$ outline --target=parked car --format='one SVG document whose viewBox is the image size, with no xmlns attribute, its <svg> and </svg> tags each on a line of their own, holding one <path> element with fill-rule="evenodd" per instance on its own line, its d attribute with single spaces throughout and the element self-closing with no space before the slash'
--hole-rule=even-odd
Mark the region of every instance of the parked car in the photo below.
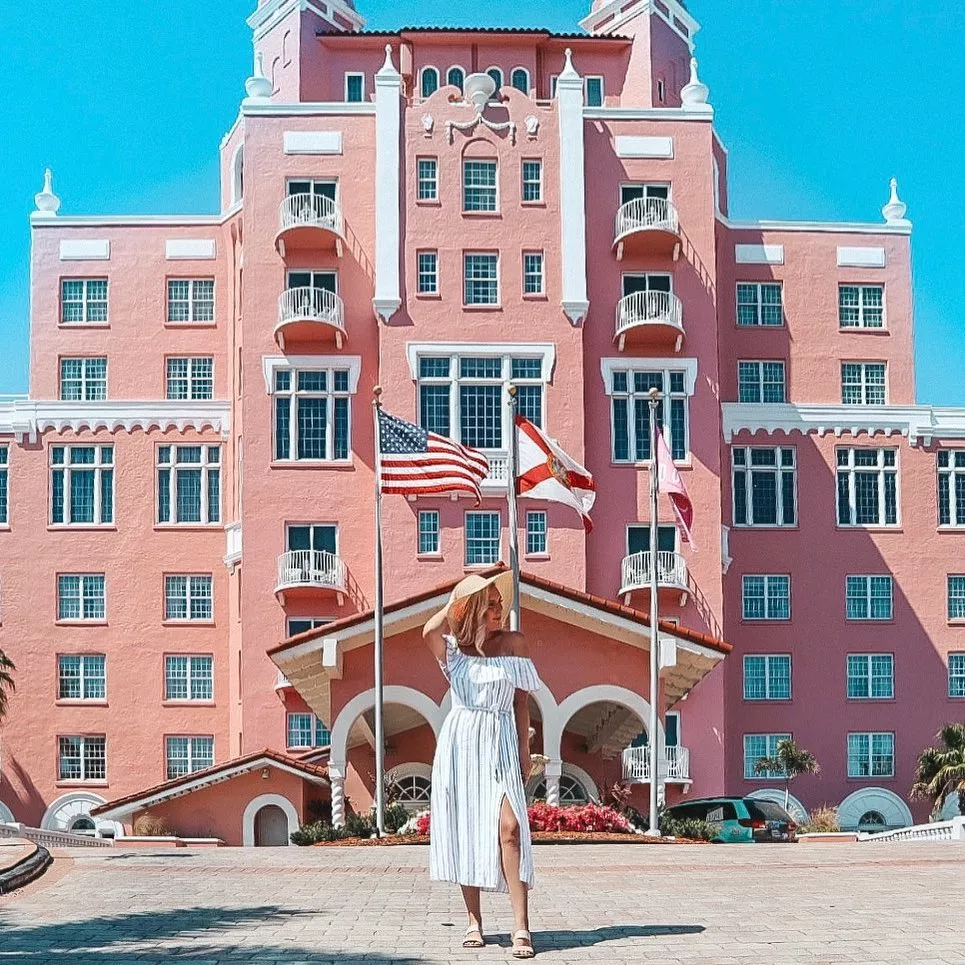
<svg viewBox="0 0 965 965">
<path fill-rule="evenodd" d="M 712 839 L 715 843 L 791 842 L 796 840 L 797 825 L 786 810 L 780 805 L 771 801 L 737 797 L 720 797 L 694 800 L 667 808 L 667 814 L 678 819 L 691 819 L 704 821 L 716 827 L 718 832 Z"/>
</svg>

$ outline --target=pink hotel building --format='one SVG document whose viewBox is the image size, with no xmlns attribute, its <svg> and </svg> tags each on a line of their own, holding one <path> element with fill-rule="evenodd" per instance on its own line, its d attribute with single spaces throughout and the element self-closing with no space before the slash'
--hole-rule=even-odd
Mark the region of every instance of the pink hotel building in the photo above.
<svg viewBox="0 0 965 965">
<path fill-rule="evenodd" d="M 915 404 L 909 222 L 894 185 L 880 223 L 739 222 L 729 218 L 728 159 L 692 55 L 698 23 L 678 0 L 598 0 L 574 35 L 534 30 L 417 28 L 371 33 L 349 0 L 265 0 L 251 16 L 256 66 L 237 118 L 221 143 L 221 212 L 214 216 L 63 216 L 49 177 L 32 216 L 30 397 L 0 403 L 0 646 L 17 664 L 17 686 L 2 733 L 0 819 L 116 837 L 149 810 L 183 836 L 216 836 L 231 844 L 274 844 L 315 814 L 368 808 L 373 791 L 373 388 L 380 383 L 388 411 L 488 452 L 493 466 L 482 500 L 385 498 L 387 764 L 400 793 L 415 807 L 426 800 L 435 735 L 447 708 L 446 684 L 421 643 L 419 626 L 466 571 L 506 560 L 506 387 L 517 384 L 521 407 L 596 476 L 595 532 L 557 505 L 521 503 L 523 623 L 546 685 L 532 700 L 538 742 L 551 761 L 536 793 L 568 803 L 626 776 L 645 802 L 649 567 L 658 566 L 661 610 L 661 755 L 668 802 L 715 793 L 777 795 L 780 781 L 754 775 L 754 762 L 790 734 L 817 755 L 823 771 L 795 783 L 792 810 L 835 804 L 844 827 L 900 825 L 928 815 L 908 798 L 917 752 L 965 709 L 965 412 Z M 662 427 L 696 505 L 696 546 L 681 545 L 667 515 L 656 562 L 648 554 L 646 394 L 653 385 L 663 392 Z"/>
</svg>

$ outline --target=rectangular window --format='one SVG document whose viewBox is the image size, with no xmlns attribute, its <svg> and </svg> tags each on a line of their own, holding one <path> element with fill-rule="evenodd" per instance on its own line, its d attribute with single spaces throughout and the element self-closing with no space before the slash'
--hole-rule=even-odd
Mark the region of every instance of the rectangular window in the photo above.
<svg viewBox="0 0 965 965">
<path fill-rule="evenodd" d="M 213 357 L 172 357 L 167 359 L 166 370 L 166 398 L 170 400 L 213 400 Z"/>
<path fill-rule="evenodd" d="M 885 378 L 886 368 L 885 363 L 872 363 L 842 362 L 841 367 L 841 381 L 842 403 L 849 405 L 886 405 L 886 383 Z"/>
<path fill-rule="evenodd" d="M 438 262 L 438 253 L 434 251 L 419 251 L 418 256 L 418 293 L 423 294 L 430 294 L 434 295 L 439 293 Z"/>
<path fill-rule="evenodd" d="M 894 777 L 894 733 L 850 733 L 848 737 L 848 778 L 877 777 Z"/>
<path fill-rule="evenodd" d="M 499 305 L 498 267 L 498 256 L 494 254 L 477 253 L 471 254 L 466 253 L 464 257 L 464 301 L 466 305 Z"/>
<path fill-rule="evenodd" d="M 948 604 L 947 611 L 949 620 L 965 620 L 965 575 L 948 575 L 947 580 L 947 598 Z"/>
<path fill-rule="evenodd" d="M 965 653 L 950 653 L 948 657 L 949 692 L 949 697 L 965 697 Z"/>
<path fill-rule="evenodd" d="M 777 753 L 777 746 L 780 741 L 790 739 L 791 734 L 758 734 L 744 735 L 744 778 L 748 780 L 771 780 L 783 778 L 783 772 L 777 771 L 760 774 L 756 773 L 756 763 L 763 758 L 774 758 Z"/>
<path fill-rule="evenodd" d="M 891 620 L 893 615 L 893 582 L 891 576 L 879 576 L 847 575 L 846 580 L 846 615 L 848 620 Z"/>
<path fill-rule="evenodd" d="M 839 290 L 839 326 L 844 329 L 880 329 L 884 327 L 883 306 L 883 286 L 877 285 L 866 286 L 850 285 L 840 285 Z"/>
<path fill-rule="evenodd" d="M 526 517 L 526 555 L 545 555 L 547 551 L 547 513 L 543 511 L 529 511 Z"/>
<path fill-rule="evenodd" d="M 544 257 L 542 252 L 526 252 L 523 256 L 524 282 L 524 294 L 531 295 L 537 295 L 544 294 L 544 273 L 543 269 Z"/>
<path fill-rule="evenodd" d="M 157 448 L 157 486 L 158 508 L 157 519 L 159 524 L 213 524 L 221 521 L 220 505 L 221 485 L 220 462 L 220 446 L 193 445 L 187 446 L 162 445 Z"/>
<path fill-rule="evenodd" d="M 849 699 L 889 699 L 894 697 L 894 659 L 892 654 L 849 654 L 847 658 L 847 695 Z"/>
<path fill-rule="evenodd" d="M 212 585 L 212 575 L 166 575 L 165 580 L 165 598 L 164 617 L 165 621 L 193 622 L 205 622 L 213 620 Z"/>
<path fill-rule="evenodd" d="M 6 526 L 9 522 L 9 499 L 8 476 L 9 445 L 4 444 L 0 444 L 0 526 Z"/>
<path fill-rule="evenodd" d="M 314 748 L 329 746 L 330 742 L 330 733 L 321 720 L 313 714 L 307 713 L 288 713 L 287 718 L 287 748 L 294 749 Z"/>
<path fill-rule="evenodd" d="M 67 401 L 97 401 L 107 399 L 107 357 L 95 357 L 93 358 L 61 358 L 60 363 L 60 399 Z"/>
<path fill-rule="evenodd" d="M 740 403 L 784 403 L 786 399 L 785 374 L 785 365 L 783 361 L 738 361 L 738 394 Z"/>
<path fill-rule="evenodd" d="M 463 160 L 463 207 L 465 212 L 495 212 L 497 208 L 497 162 L 493 160 Z"/>
<path fill-rule="evenodd" d="M 418 554 L 423 555 L 438 555 L 440 551 L 440 516 L 438 511 L 434 510 L 419 511 L 418 520 Z"/>
<path fill-rule="evenodd" d="M 965 527 L 965 450 L 954 451 L 942 450 L 937 455 L 939 526 Z"/>
<path fill-rule="evenodd" d="M 838 448 L 836 452 L 838 508 L 837 521 L 839 526 L 894 526 L 898 524 L 898 500 L 897 449 Z"/>
<path fill-rule="evenodd" d="M 170 780 L 198 772 L 214 766 L 214 736 L 174 736 L 166 738 L 166 779 Z"/>
<path fill-rule="evenodd" d="M 59 750 L 59 781 L 106 781 L 106 736 L 62 736 L 58 738 Z"/>
<path fill-rule="evenodd" d="M 363 102 L 364 98 L 364 74 L 351 72 L 345 73 L 345 102 L 358 103 Z"/>
<path fill-rule="evenodd" d="M 796 449 L 792 447 L 732 447 L 734 510 L 734 526 L 759 526 L 775 527 L 796 525 Z"/>
<path fill-rule="evenodd" d="M 604 102 L 604 78 L 601 76 L 586 76 L 585 81 L 586 106 L 591 107 L 602 107 Z"/>
<path fill-rule="evenodd" d="M 288 369 L 276 371 L 274 386 L 275 430 L 275 460 L 280 461 L 344 461 L 349 459 L 350 447 L 350 382 L 348 369 L 335 368 L 314 370 Z"/>
<path fill-rule="evenodd" d="M 501 536 L 500 516 L 498 512 L 467 512 L 465 519 L 465 564 L 469 566 L 493 564 L 499 561 Z"/>
<path fill-rule="evenodd" d="M 737 322 L 739 326 L 780 326 L 784 325 L 782 289 L 782 283 L 750 283 L 742 282 L 737 284 Z"/>
<path fill-rule="evenodd" d="M 211 701 L 213 697 L 213 657 L 209 655 L 167 655 L 165 659 L 165 701 Z"/>
<path fill-rule="evenodd" d="M 113 460 L 114 450 L 112 445 L 86 446 L 58 446 L 50 446 L 51 472 L 51 523 L 55 525 L 108 525 L 114 522 L 114 469 Z"/>
<path fill-rule="evenodd" d="M 684 371 L 672 370 L 621 370 L 613 371 L 610 385 L 613 462 L 647 462 L 651 459 L 650 444 L 649 390 L 656 387 L 661 393 L 661 404 L 658 410 L 658 423 L 668 443 L 674 461 L 686 460 L 689 450 L 688 396 Z"/>
<path fill-rule="evenodd" d="M 106 619 L 105 574 L 60 574 L 58 578 L 58 593 L 57 620 L 62 621 L 102 621 Z"/>
<path fill-rule="evenodd" d="M 289 618 L 286 625 L 287 632 L 287 636 L 291 637 L 310 630 L 316 629 L 332 622 L 333 618 Z"/>
<path fill-rule="evenodd" d="M 417 160 L 417 170 L 418 174 L 417 181 L 417 195 L 419 201 L 438 201 L 438 180 L 437 159 L 424 157 Z"/>
<path fill-rule="evenodd" d="M 108 279 L 61 279 L 61 323 L 66 324 L 106 324 L 108 320 Z"/>
<path fill-rule="evenodd" d="M 64 700 L 106 700 L 106 657 L 100 653 L 87 655 L 62 655 L 58 657 L 59 681 L 58 698 Z"/>
<path fill-rule="evenodd" d="M 744 575 L 743 580 L 743 620 L 776 620 L 781 621 L 790 619 L 790 577 L 785 575 Z"/>
<path fill-rule="evenodd" d="M 169 323 L 191 324 L 196 323 L 213 323 L 215 319 L 215 282 L 213 278 L 190 279 L 168 279 L 168 296 L 167 319 Z"/>
<path fill-rule="evenodd" d="M 522 161 L 522 202 L 527 203 L 537 203 L 543 201 L 542 166 L 542 161 L 538 159 L 532 159 Z"/>
<path fill-rule="evenodd" d="M 787 655 L 745 655 L 743 659 L 744 679 L 744 699 L 757 701 L 770 700 L 789 700 L 791 696 L 791 657 Z"/>
</svg>

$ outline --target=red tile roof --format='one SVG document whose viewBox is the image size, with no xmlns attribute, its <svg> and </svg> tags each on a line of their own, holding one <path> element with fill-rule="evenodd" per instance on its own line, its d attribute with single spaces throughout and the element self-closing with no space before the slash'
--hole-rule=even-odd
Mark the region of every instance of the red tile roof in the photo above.
<svg viewBox="0 0 965 965">
<path fill-rule="evenodd" d="M 418 34 L 432 35 L 475 34 L 506 36 L 538 36 L 549 40 L 603 42 L 619 41 L 625 43 L 631 43 L 631 38 L 614 34 L 596 35 L 578 32 L 565 33 L 557 33 L 545 28 L 536 27 L 528 28 L 505 27 L 451 26 L 404 26 L 395 31 L 367 30 L 350 32 L 320 29 L 316 30 L 316 36 L 328 39 L 377 38 L 388 37 L 401 38 L 405 35 Z"/>
</svg>

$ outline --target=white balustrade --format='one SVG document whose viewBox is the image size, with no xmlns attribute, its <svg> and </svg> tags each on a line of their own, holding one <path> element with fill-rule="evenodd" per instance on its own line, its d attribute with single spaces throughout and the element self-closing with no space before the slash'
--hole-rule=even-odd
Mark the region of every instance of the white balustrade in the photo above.
<svg viewBox="0 0 965 965">
<path fill-rule="evenodd" d="M 670 327 L 683 334 L 682 304 L 679 298 L 669 292 L 653 291 L 643 291 L 630 294 L 622 298 L 617 306 L 616 315 L 615 338 L 621 337 L 630 329 L 643 325 L 650 326 L 661 325 Z"/>
<path fill-rule="evenodd" d="M 278 560 L 278 588 L 307 587 L 329 588 L 341 592 L 346 588 L 346 572 L 345 565 L 337 555 L 326 551 L 296 550 L 281 554 Z"/>
<path fill-rule="evenodd" d="M 332 326 L 344 333 L 344 305 L 342 299 L 336 294 L 327 290 L 313 287 L 296 287 L 285 290 L 279 298 L 279 326 L 305 320 L 321 322 Z"/>
<path fill-rule="evenodd" d="M 340 206 L 333 200 L 322 195 L 302 193 L 286 196 L 280 207 L 280 230 L 284 231 L 299 227 L 316 227 L 330 231 L 339 236 L 343 235 L 343 220 Z"/>
<path fill-rule="evenodd" d="M 92 834 L 88 835 L 29 827 L 18 823 L 0 823 L 0 837 L 22 838 L 40 846 L 48 848 L 93 847 L 113 847 L 113 839 L 97 837 Z"/>
<path fill-rule="evenodd" d="M 936 822 L 881 832 L 858 834 L 858 841 L 868 843 L 891 843 L 937 841 L 965 841 L 965 817 L 959 816 L 948 821 Z"/>
<path fill-rule="evenodd" d="M 650 779 L 650 750 L 648 746 L 626 748 L 622 753 L 623 776 L 624 780 L 639 783 L 647 783 Z M 689 760 L 689 749 L 681 746 L 668 745 L 663 748 L 663 761 L 660 778 L 668 781 L 684 781 L 690 779 Z"/>
<path fill-rule="evenodd" d="M 662 231 L 676 236 L 679 232 L 679 222 L 676 208 L 669 200 L 658 198 L 636 198 L 622 205 L 617 213 L 615 221 L 615 243 L 636 231 Z"/>
<path fill-rule="evenodd" d="M 636 590 L 649 588 L 651 583 L 651 552 L 638 552 L 624 558 L 621 568 L 621 594 Z M 688 573 L 686 561 L 681 554 L 661 550 L 657 554 L 657 580 L 659 586 L 688 589 Z"/>
<path fill-rule="evenodd" d="M 508 456 L 488 453 L 486 455 L 489 462 L 490 469 L 489 473 L 482 483 L 482 488 L 491 488 L 496 489 L 505 488 L 508 484 L 509 475 Z"/>
</svg>

